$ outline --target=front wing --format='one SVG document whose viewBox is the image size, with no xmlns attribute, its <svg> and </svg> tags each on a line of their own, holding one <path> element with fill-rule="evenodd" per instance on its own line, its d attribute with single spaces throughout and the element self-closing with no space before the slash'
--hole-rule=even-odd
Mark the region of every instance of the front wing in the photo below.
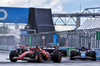
<svg viewBox="0 0 100 66">
<path fill-rule="evenodd" d="M 79 59 L 96 59 L 90 56 L 87 56 L 83 58 L 80 56 L 75 56 L 70 58 Z"/>
</svg>

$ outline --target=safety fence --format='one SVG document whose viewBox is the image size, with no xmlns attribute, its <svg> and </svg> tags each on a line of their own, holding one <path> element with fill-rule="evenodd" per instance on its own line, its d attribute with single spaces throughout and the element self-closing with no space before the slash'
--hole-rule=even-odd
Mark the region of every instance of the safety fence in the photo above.
<svg viewBox="0 0 100 66">
<path fill-rule="evenodd" d="M 100 34 L 99 30 L 100 32 L 100 28 L 94 28 L 96 29 L 92 29 L 80 30 L 75 30 L 69 31 L 55 32 L 50 32 L 35 34 L 21 35 L 20 34 L 21 39 L 20 40 L 22 44 L 34 46 L 37 44 L 40 44 L 38 45 L 43 46 L 44 43 L 46 45 L 44 46 L 53 45 L 53 35 L 56 34 L 57 36 L 57 45 L 60 47 L 81 47 L 83 44 L 85 47 L 92 48 L 100 48 L 100 38 L 99 40 L 100 36 L 99 34 Z"/>
<path fill-rule="evenodd" d="M 32 47 L 36 46 L 36 44 L 39 44 L 41 46 L 45 45 L 45 47 L 49 46 L 49 47 L 51 46 L 52 47 L 54 42 L 53 38 L 54 40 L 53 35 L 56 34 L 57 36 L 57 46 L 62 47 L 81 47 L 83 45 L 86 47 L 93 49 L 96 48 L 94 49 L 99 48 L 100 48 L 100 28 L 94 28 L 96 29 L 92 29 L 78 30 L 65 31 L 59 32 L 48 32 L 44 33 L 32 34 L 24 35 L 20 35 L 21 39 L 20 37 L 20 44 L 23 45 L 30 45 Z M 0 36 L 0 48 L 1 50 L 2 46 L 5 48 L 11 45 L 14 46 L 16 45 L 16 40 L 14 36 Z"/>
<path fill-rule="evenodd" d="M 58 33 L 46 33 L 44 34 L 37 34 L 29 35 L 31 34 L 27 35 L 21 35 L 21 39 L 20 40 L 21 44 L 33 46 L 36 46 L 36 44 L 40 44 L 38 45 L 43 46 L 44 43 L 45 45 L 46 46 L 53 46 L 53 35 L 56 34 L 57 34 L 57 41 L 57 45 L 64 46 L 65 48 L 66 44 L 66 39 L 65 38 L 60 36 L 59 34 L 58 36 Z"/>
<path fill-rule="evenodd" d="M 15 42 L 15 37 L 13 36 L 0 36 L 0 45 L 13 45 L 16 41 Z"/>
<path fill-rule="evenodd" d="M 0 50 L 10 51 L 15 49 L 17 47 L 14 45 L 0 45 Z"/>
<path fill-rule="evenodd" d="M 76 30 L 72 32 L 71 31 L 68 35 L 68 46 L 71 47 L 81 47 L 83 44 L 85 47 L 94 48 L 100 48 L 100 43 L 99 45 L 100 40 L 99 40 L 96 38 L 100 35 L 97 35 L 97 32 L 100 31 L 100 30 L 98 27 L 97 29 L 93 29 L 81 30 Z"/>
<path fill-rule="evenodd" d="M 13 50 L 14 49 L 16 44 L 16 40 L 14 36 L 0 36 L 0 50 Z"/>
</svg>

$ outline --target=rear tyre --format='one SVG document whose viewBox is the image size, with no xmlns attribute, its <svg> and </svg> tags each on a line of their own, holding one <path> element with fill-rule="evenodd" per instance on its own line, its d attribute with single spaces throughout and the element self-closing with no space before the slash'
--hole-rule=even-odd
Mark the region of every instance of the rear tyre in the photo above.
<svg viewBox="0 0 100 66">
<path fill-rule="evenodd" d="M 66 50 L 60 50 L 64 57 L 68 56 L 67 55 L 67 54 Z"/>
<path fill-rule="evenodd" d="M 38 62 L 42 62 L 42 58 L 43 58 L 41 53 L 39 52 L 35 52 L 35 58 L 37 61 Z"/>
<path fill-rule="evenodd" d="M 56 63 L 60 63 L 62 59 L 62 55 L 61 52 L 54 50 L 53 52 L 52 61 Z"/>
<path fill-rule="evenodd" d="M 11 51 L 9 57 L 11 62 L 16 62 L 17 60 L 11 58 L 16 57 L 16 51 Z"/>
<path fill-rule="evenodd" d="M 70 54 L 70 60 L 74 60 L 76 59 L 71 57 L 77 56 L 76 55 L 76 51 L 71 51 Z"/>
</svg>

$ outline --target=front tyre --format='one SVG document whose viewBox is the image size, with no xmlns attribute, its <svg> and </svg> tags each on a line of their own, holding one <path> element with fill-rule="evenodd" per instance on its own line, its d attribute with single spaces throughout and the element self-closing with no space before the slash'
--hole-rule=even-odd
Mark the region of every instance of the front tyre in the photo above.
<svg viewBox="0 0 100 66">
<path fill-rule="evenodd" d="M 52 58 L 53 62 L 58 63 L 60 63 L 62 59 L 62 55 L 61 52 L 59 52 L 55 50 L 54 52 L 53 50 L 53 54 Z"/>
<path fill-rule="evenodd" d="M 15 59 L 11 59 L 16 56 L 16 51 L 11 51 L 9 57 L 11 62 L 16 62 L 18 60 Z"/>
<path fill-rule="evenodd" d="M 76 55 L 76 50 L 75 52 L 74 50 L 70 52 L 70 60 L 74 60 L 76 59 L 71 57 L 77 56 Z"/>
<path fill-rule="evenodd" d="M 96 52 L 94 51 L 90 51 L 90 55 L 93 59 L 90 60 L 96 61 Z"/>
<path fill-rule="evenodd" d="M 75 58 L 70 57 L 70 60 L 75 60 Z"/>
</svg>

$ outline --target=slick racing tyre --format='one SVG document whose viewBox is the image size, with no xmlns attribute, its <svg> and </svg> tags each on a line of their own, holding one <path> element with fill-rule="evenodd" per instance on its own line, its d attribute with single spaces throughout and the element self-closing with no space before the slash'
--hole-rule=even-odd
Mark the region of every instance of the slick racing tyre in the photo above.
<svg viewBox="0 0 100 66">
<path fill-rule="evenodd" d="M 15 59 L 11 59 L 14 57 L 16 57 L 16 51 L 11 51 L 9 57 L 11 62 L 16 62 L 18 60 Z"/>
<path fill-rule="evenodd" d="M 74 60 L 76 59 L 71 57 L 77 56 L 76 55 L 76 50 L 75 52 L 74 50 L 70 52 L 70 60 Z"/>
<path fill-rule="evenodd" d="M 39 52 L 35 52 L 35 58 L 37 61 L 38 62 L 42 62 L 42 60 L 43 58 L 41 53 Z"/>
<path fill-rule="evenodd" d="M 90 60 L 96 61 L 96 52 L 94 51 L 90 51 L 90 55 L 93 59 Z"/>
<path fill-rule="evenodd" d="M 67 55 L 67 54 L 66 50 L 60 50 L 64 57 L 68 56 Z"/>
<path fill-rule="evenodd" d="M 75 58 L 70 57 L 70 60 L 75 60 Z"/>
<path fill-rule="evenodd" d="M 62 59 L 62 55 L 61 52 L 54 50 L 53 52 L 52 61 L 56 63 L 60 63 Z"/>
</svg>

